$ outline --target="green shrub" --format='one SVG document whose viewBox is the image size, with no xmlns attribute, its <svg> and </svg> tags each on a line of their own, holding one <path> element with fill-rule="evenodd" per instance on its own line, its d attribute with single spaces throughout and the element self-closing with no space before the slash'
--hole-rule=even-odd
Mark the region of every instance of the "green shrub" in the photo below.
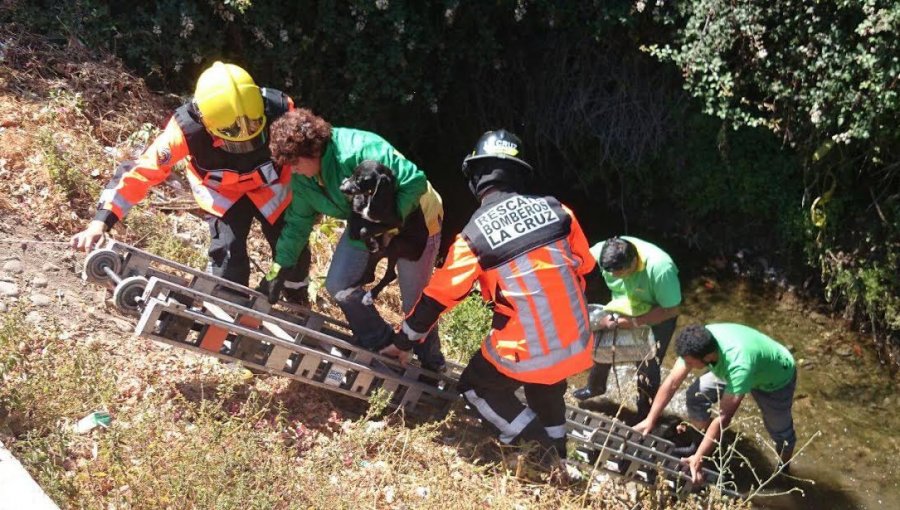
<svg viewBox="0 0 900 510">
<path fill-rule="evenodd" d="M 452 310 L 444 315 L 440 324 L 440 331 L 442 343 L 442 350 L 446 356 L 466 364 L 473 354 L 479 349 L 482 342 L 489 332 L 493 312 L 483 301 L 480 294 L 474 292 Z"/>
<path fill-rule="evenodd" d="M 6 383 L 0 387 L 0 404 L 10 413 L 8 418 L 14 429 L 25 429 L 40 435 L 58 428 L 60 419 L 76 420 L 93 411 L 109 406 L 115 394 L 115 376 L 98 351 L 91 347 L 79 346 L 75 349 L 57 340 L 58 332 L 54 330 L 47 331 L 39 330 L 24 321 L 24 314 L 17 310 L 4 314 L 0 331 L 0 359 L 4 360 L 1 374 Z"/>
<path fill-rule="evenodd" d="M 49 130 L 41 130 L 38 134 L 38 147 L 44 158 L 43 163 L 52 184 L 68 201 L 83 205 L 91 202 L 99 194 L 100 188 L 98 184 L 80 169 L 86 162 L 77 157 L 69 147 L 59 142 Z"/>
<path fill-rule="evenodd" d="M 159 212 L 149 211 L 139 206 L 132 211 L 126 219 L 128 241 L 154 254 L 197 269 L 205 269 L 208 262 L 207 254 L 196 246 L 205 246 L 208 234 L 204 230 L 203 239 L 190 242 L 175 235 L 170 220 L 170 216 Z"/>
</svg>

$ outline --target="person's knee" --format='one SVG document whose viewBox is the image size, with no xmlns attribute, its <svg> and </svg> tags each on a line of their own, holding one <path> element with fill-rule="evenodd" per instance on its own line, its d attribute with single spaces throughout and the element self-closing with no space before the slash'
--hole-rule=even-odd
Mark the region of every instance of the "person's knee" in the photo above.
<svg viewBox="0 0 900 510">
<path fill-rule="evenodd" d="M 792 420 L 790 423 L 776 430 L 770 428 L 769 433 L 776 445 L 779 451 L 786 449 L 794 450 L 793 449 L 796 443 L 796 434 Z"/>
<path fill-rule="evenodd" d="M 338 294 L 347 289 L 347 285 L 343 282 L 329 275 L 329 277 L 326 277 L 324 287 L 331 297 L 340 303 L 342 300 L 338 298 Z"/>
<path fill-rule="evenodd" d="M 220 267 L 224 265 L 229 256 L 229 251 L 227 245 L 215 244 L 209 247 L 207 254 L 213 266 Z"/>
</svg>

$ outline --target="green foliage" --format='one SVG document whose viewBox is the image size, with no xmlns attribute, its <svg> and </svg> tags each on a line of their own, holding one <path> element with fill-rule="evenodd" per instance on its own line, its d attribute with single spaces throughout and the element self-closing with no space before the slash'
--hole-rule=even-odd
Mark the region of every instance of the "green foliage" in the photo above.
<svg viewBox="0 0 900 510">
<path fill-rule="evenodd" d="M 801 246 L 803 217 L 797 199 L 802 196 L 802 172 L 793 154 L 781 147 L 772 135 L 758 128 L 729 129 L 728 125 L 708 116 L 695 114 L 687 119 L 686 127 L 691 134 L 678 149 L 685 164 L 677 166 L 666 175 L 661 172 L 650 173 L 647 189 L 656 196 L 669 196 L 674 202 L 677 215 L 684 215 L 688 225 L 703 225 L 704 236 L 715 236 L 715 243 L 708 239 L 696 243 L 704 246 L 717 245 L 723 249 L 736 249 L 754 246 L 780 247 L 787 250 Z M 741 225 L 741 229 L 734 229 L 735 224 Z"/>
<path fill-rule="evenodd" d="M 754 1 L 696 0 L 657 9 L 656 14 L 674 23 L 678 28 L 672 41 L 647 47 L 649 52 L 661 60 L 674 62 L 685 77 L 685 88 L 704 105 L 704 112 L 725 119 L 736 127 L 764 127 L 778 134 L 799 153 L 804 167 L 802 196 L 793 195 L 792 201 L 809 209 L 804 224 L 806 251 L 812 264 L 820 267 L 829 298 L 848 307 L 846 316 L 863 320 L 878 329 L 897 330 L 895 296 L 900 292 L 892 250 L 900 243 L 897 219 L 900 215 L 900 189 L 897 184 L 900 165 L 900 91 L 896 85 L 900 70 L 900 3 L 888 0 L 846 0 L 827 2 L 782 1 L 777 9 Z M 893 349 L 900 349 L 895 335 Z"/>
<path fill-rule="evenodd" d="M 480 294 L 474 292 L 452 310 L 444 315 L 440 324 L 440 332 L 444 354 L 462 363 L 466 363 L 479 348 L 482 342 L 489 332 L 493 312 L 483 301 Z"/>
<path fill-rule="evenodd" d="M 206 253 L 197 246 L 206 246 L 206 239 L 192 243 L 175 235 L 175 230 L 170 223 L 171 216 L 138 207 L 131 211 L 125 221 L 127 225 L 128 242 L 144 249 L 156 255 L 199 269 L 204 269 L 208 261 Z M 203 233 L 205 238 L 209 233 Z"/>
<path fill-rule="evenodd" d="M 51 182 L 56 188 L 68 201 L 83 204 L 92 200 L 99 192 L 99 185 L 79 168 L 82 162 L 76 159 L 70 150 L 62 143 L 58 142 L 53 133 L 48 130 L 44 130 L 38 133 L 38 148 L 44 157 L 43 165 L 47 172 Z"/>
<path fill-rule="evenodd" d="M 847 311 L 851 314 L 856 311 L 860 311 L 872 322 L 883 320 L 889 329 L 900 330 L 900 296 L 896 293 L 900 285 L 900 274 L 897 269 L 900 265 L 900 244 L 886 247 L 872 246 L 868 255 L 858 253 L 853 256 L 841 252 L 825 254 L 829 262 L 823 264 L 823 272 L 827 283 L 826 290 L 830 299 L 845 302 Z"/>
<path fill-rule="evenodd" d="M 779 2 L 779 10 L 753 1 L 696 0 L 677 4 L 678 13 L 684 24 L 672 44 L 650 49 L 657 57 L 675 62 L 684 74 L 687 88 L 705 103 L 707 113 L 734 120 L 737 125 L 766 126 L 782 134 L 793 143 L 818 145 L 827 137 L 840 144 L 860 140 L 868 145 L 873 164 L 880 159 L 875 155 L 896 141 L 899 130 L 895 120 L 900 109 L 900 92 L 896 87 L 896 78 L 900 70 L 900 43 L 896 36 L 900 28 L 900 5 L 890 0 L 850 0 L 811 3 L 797 0 Z"/>
<path fill-rule="evenodd" d="M 33 326 L 26 323 L 20 309 L 3 315 L 0 331 L 0 358 L 4 360 L 2 377 L 7 383 L 0 388 L 0 406 L 8 411 L 10 420 L 16 429 L 26 429 L 35 434 L 42 435 L 58 427 L 60 418 L 65 418 L 71 422 L 94 410 L 108 407 L 115 394 L 115 376 L 111 369 L 103 363 L 98 352 L 90 348 L 72 349 L 54 340 L 60 334 L 56 331 L 36 333 Z M 41 406 L 33 406 L 32 402 L 41 402 Z"/>
<path fill-rule="evenodd" d="M 582 200 L 597 218 L 584 219 L 590 235 L 606 235 L 612 230 L 655 230 L 695 247 L 732 249 L 745 240 L 792 262 L 806 256 L 805 267 L 819 269 L 835 300 L 854 304 L 850 315 L 864 317 L 884 309 L 875 293 L 850 300 L 852 273 L 840 278 L 829 253 L 860 253 L 868 243 L 892 247 L 899 239 L 900 195 L 897 186 L 900 103 L 896 78 L 900 73 L 900 4 L 886 0 L 842 0 L 830 2 L 783 1 L 777 10 L 757 1 L 693 0 L 681 2 L 568 2 L 508 0 L 489 2 L 378 0 L 323 2 L 272 0 L 143 0 L 126 5 L 104 0 L 75 0 L 71 2 L 6 2 L 0 20 L 20 22 L 61 42 L 111 50 L 155 86 L 186 95 L 200 71 L 217 59 L 245 65 L 260 84 L 280 88 L 335 123 L 378 131 L 423 167 L 438 189 L 459 188 L 458 161 L 481 131 L 503 125 L 522 135 L 542 191 Z M 697 105 L 702 112 L 725 123 L 697 118 Z M 762 134 L 766 129 L 782 139 L 783 145 Z M 884 265 L 887 251 L 879 248 L 879 263 Z M 832 178 L 839 186 L 828 195 Z M 883 326 L 886 317 L 871 317 Z"/>
</svg>

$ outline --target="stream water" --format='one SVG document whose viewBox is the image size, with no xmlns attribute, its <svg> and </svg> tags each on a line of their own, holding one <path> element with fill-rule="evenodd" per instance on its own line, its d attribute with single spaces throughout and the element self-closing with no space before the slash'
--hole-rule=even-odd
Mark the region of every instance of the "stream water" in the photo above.
<svg viewBox="0 0 900 510">
<path fill-rule="evenodd" d="M 754 498 L 755 504 L 766 508 L 789 509 L 900 509 L 900 414 L 896 410 L 900 386 L 879 363 L 869 346 L 872 341 L 861 334 L 843 329 L 839 321 L 806 309 L 789 294 L 743 281 L 719 282 L 699 277 L 685 285 L 683 310 L 679 320 L 679 328 L 694 322 L 737 322 L 759 329 L 791 348 L 798 366 L 798 386 L 793 410 L 799 448 L 804 447 L 795 458 L 792 474 L 797 478 L 778 477 L 763 488 L 765 494 L 783 493 L 794 487 L 803 490 L 781 495 Z M 765 480 L 773 471 L 776 457 L 755 403 L 747 397 L 737 414 L 734 427 L 739 436 L 737 450 L 746 455 L 758 476 Z M 756 483 L 751 473 L 733 462 L 739 484 L 744 491 Z M 621 385 L 634 388 L 633 369 L 619 368 Z M 683 390 L 689 384 L 687 380 L 668 410 L 683 414 Z M 664 367 L 671 367 L 675 358 L 671 346 Z"/>
</svg>

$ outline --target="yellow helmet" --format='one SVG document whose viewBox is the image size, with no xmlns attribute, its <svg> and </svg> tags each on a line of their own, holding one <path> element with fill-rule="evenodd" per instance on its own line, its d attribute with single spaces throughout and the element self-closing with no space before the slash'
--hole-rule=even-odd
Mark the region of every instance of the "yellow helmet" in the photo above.
<svg viewBox="0 0 900 510">
<path fill-rule="evenodd" d="M 217 61 L 202 73 L 198 79 L 194 95 L 194 101 L 204 126 L 211 134 L 228 142 L 247 142 L 259 136 L 265 126 L 266 120 L 262 96 L 259 88 L 249 74 L 245 70 L 238 66 Z"/>
</svg>

